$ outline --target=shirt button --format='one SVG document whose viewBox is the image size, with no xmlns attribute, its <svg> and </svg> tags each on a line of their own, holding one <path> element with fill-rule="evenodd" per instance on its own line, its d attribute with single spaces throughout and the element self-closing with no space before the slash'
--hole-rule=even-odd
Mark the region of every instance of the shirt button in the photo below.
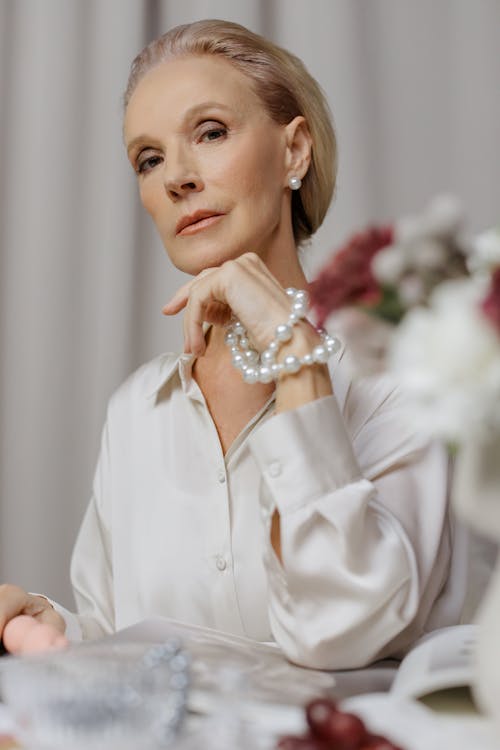
<svg viewBox="0 0 500 750">
<path fill-rule="evenodd" d="M 219 555 L 216 559 L 216 566 L 219 571 L 223 571 L 226 569 L 227 565 L 226 561 L 223 557 Z"/>
<path fill-rule="evenodd" d="M 274 461 L 269 465 L 268 469 L 268 473 L 270 477 L 275 478 L 279 476 L 281 474 L 282 470 L 282 466 L 280 462 L 276 461 Z"/>
<path fill-rule="evenodd" d="M 218 480 L 221 484 L 225 483 L 226 479 L 226 475 L 224 470 L 222 469 L 220 469 L 218 473 Z"/>
</svg>

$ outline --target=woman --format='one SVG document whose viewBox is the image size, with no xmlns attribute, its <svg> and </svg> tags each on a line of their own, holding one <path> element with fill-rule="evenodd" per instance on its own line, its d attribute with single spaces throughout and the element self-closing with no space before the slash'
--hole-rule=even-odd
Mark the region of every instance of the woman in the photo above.
<svg viewBox="0 0 500 750">
<path fill-rule="evenodd" d="M 176 28 L 152 43 L 134 61 L 125 98 L 124 140 L 137 177 L 142 204 L 153 218 L 173 265 L 194 276 L 163 308 L 168 316 L 184 311 L 184 354 L 160 356 L 133 374 L 111 399 L 93 494 L 74 552 L 72 573 L 79 616 L 12 586 L 4 586 L 0 596 L 0 623 L 7 648 L 30 648 L 16 630 L 34 623 L 18 614 L 33 616 L 42 624 L 31 631 L 39 645 L 62 645 L 66 638 L 95 637 L 157 614 L 265 640 L 274 638 L 291 660 L 314 668 L 357 668 L 381 656 L 400 654 L 425 630 L 457 621 L 462 600 L 450 584 L 451 540 L 446 498 L 446 462 L 439 447 L 426 445 L 405 425 L 403 400 L 384 377 L 356 384 L 349 381 L 347 358 L 332 339 L 324 339 L 304 317 L 306 282 L 297 249 L 320 226 L 332 197 L 335 174 L 335 140 L 326 105 L 319 88 L 297 58 L 234 23 L 204 21 Z"/>
</svg>

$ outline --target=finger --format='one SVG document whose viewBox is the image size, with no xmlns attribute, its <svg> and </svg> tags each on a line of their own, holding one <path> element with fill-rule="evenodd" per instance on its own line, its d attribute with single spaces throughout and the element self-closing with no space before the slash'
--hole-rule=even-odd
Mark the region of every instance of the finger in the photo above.
<svg viewBox="0 0 500 750">
<path fill-rule="evenodd" d="M 188 353 L 187 354 L 191 353 L 191 348 L 189 340 L 188 325 L 187 313 L 186 315 L 185 313 L 183 320 L 183 325 L 184 347 L 184 353 Z"/>
<path fill-rule="evenodd" d="M 0 586 L 0 638 L 2 635 L 6 624 L 14 617 L 24 612 L 25 608 L 29 604 L 30 595 L 18 586 L 8 584 L 4 584 Z"/>
<path fill-rule="evenodd" d="M 189 290 L 190 286 L 186 285 L 180 288 L 169 301 L 164 306 L 162 309 L 162 313 L 165 315 L 172 315 L 176 314 L 185 307 L 186 304 L 189 297 Z"/>
<path fill-rule="evenodd" d="M 189 348 L 189 351 L 196 356 L 202 356 L 206 348 L 206 343 L 203 331 L 203 324 L 205 319 L 204 314 L 204 303 L 197 294 L 191 293 L 186 310 L 185 322 L 186 328 L 186 344 Z"/>
<path fill-rule="evenodd" d="M 34 628 L 30 629 L 25 636 L 21 644 L 18 652 L 23 654 L 36 653 L 52 649 L 64 648 L 68 643 L 67 639 L 60 633 L 58 629 L 51 625 L 40 623 L 36 623 Z"/>
<path fill-rule="evenodd" d="M 37 626 L 37 623 L 34 617 L 26 615 L 20 615 L 11 619 L 5 626 L 2 638 L 5 648 L 11 653 L 15 654 L 20 652 L 23 642 L 29 631 Z"/>
<path fill-rule="evenodd" d="M 62 634 L 64 634 L 66 627 L 64 619 L 54 608 L 50 602 L 46 597 L 38 595 L 28 595 L 28 602 L 23 611 L 24 613 L 33 617 L 39 623 L 50 625 L 58 630 Z"/>
<path fill-rule="evenodd" d="M 217 268 L 210 267 L 202 271 L 193 279 L 189 281 L 178 289 L 170 300 L 166 303 L 162 309 L 163 314 L 168 315 L 172 315 L 177 313 L 184 308 L 190 295 L 192 288 L 198 281 L 217 270 Z"/>
<path fill-rule="evenodd" d="M 64 618 L 50 605 L 35 616 L 36 621 L 41 624 L 48 625 L 56 629 L 62 636 L 65 632 L 66 628 L 66 624 Z"/>
</svg>

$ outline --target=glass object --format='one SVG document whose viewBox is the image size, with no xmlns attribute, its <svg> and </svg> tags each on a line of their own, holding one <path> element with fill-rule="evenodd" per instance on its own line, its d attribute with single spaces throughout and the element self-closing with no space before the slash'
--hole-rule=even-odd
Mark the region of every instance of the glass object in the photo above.
<svg viewBox="0 0 500 750">
<path fill-rule="evenodd" d="M 0 667 L 1 697 L 12 712 L 20 728 L 20 739 L 29 749 L 71 750 L 133 750 L 154 750 L 168 746 L 177 734 L 185 712 L 189 682 L 189 656 L 182 650 L 178 639 L 173 638 L 160 644 L 118 643 L 84 644 L 61 651 L 26 657 L 4 657 Z"/>
</svg>

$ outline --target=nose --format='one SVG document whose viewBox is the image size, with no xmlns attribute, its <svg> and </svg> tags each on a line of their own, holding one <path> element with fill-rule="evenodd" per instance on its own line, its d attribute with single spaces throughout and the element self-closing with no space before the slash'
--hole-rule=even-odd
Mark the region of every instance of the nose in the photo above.
<svg viewBox="0 0 500 750">
<path fill-rule="evenodd" d="M 187 154 L 180 152 L 176 155 L 170 152 L 165 163 L 163 182 L 167 196 L 174 202 L 181 200 L 191 193 L 203 190 L 203 182 L 194 164 L 189 158 Z"/>
</svg>

